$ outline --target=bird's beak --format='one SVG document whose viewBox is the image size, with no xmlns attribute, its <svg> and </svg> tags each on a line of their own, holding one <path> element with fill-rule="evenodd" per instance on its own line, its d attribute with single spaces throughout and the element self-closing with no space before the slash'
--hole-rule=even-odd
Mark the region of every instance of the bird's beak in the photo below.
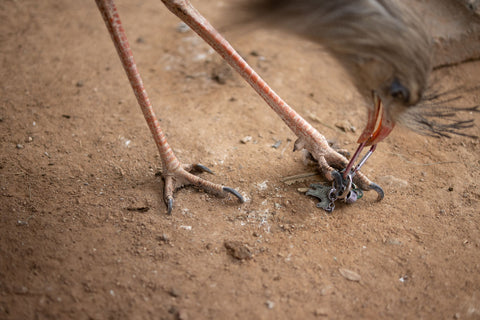
<svg viewBox="0 0 480 320">
<path fill-rule="evenodd" d="M 373 93 L 374 109 L 369 109 L 368 114 L 368 121 L 366 126 L 364 130 L 359 138 L 357 142 L 360 143 L 365 143 L 365 146 L 375 145 L 387 137 L 393 129 L 395 124 L 386 110 L 384 106 L 380 97 L 374 92 Z"/>
</svg>

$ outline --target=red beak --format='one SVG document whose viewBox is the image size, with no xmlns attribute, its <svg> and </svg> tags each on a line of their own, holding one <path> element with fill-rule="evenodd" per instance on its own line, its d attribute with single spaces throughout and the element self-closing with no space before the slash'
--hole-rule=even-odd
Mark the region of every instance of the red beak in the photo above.
<svg viewBox="0 0 480 320">
<path fill-rule="evenodd" d="M 376 93 L 373 94 L 374 106 L 374 110 L 369 109 L 367 125 L 359 138 L 357 142 L 360 143 L 365 143 L 365 146 L 375 145 L 387 137 L 393 129 L 395 124 L 390 118 L 385 109 L 381 100 Z"/>
</svg>

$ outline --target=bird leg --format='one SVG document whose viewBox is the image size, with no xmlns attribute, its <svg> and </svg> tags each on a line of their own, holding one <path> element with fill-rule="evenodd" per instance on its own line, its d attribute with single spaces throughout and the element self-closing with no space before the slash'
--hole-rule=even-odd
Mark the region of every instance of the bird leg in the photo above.
<svg viewBox="0 0 480 320">
<path fill-rule="evenodd" d="M 297 135 L 298 139 L 295 144 L 294 150 L 306 149 L 318 163 L 320 169 L 326 178 L 331 181 L 340 175 L 336 169 L 340 170 L 344 168 L 348 165 L 348 160 L 343 156 L 330 147 L 326 139 L 273 91 L 268 85 L 246 62 L 234 49 L 187 0 L 162 0 L 169 10 L 179 17 L 183 21 L 202 38 L 228 62 L 253 88 L 280 117 L 293 132 Z M 360 172 L 356 172 L 354 181 L 362 190 L 374 190 L 379 194 L 379 199 L 383 198 L 383 192 L 379 186 L 372 182 L 364 175 Z"/>
<path fill-rule="evenodd" d="M 176 189 L 189 185 L 194 185 L 212 193 L 225 196 L 226 194 L 231 193 L 241 201 L 239 202 L 245 202 L 240 193 L 233 189 L 219 184 L 215 184 L 190 173 L 193 170 L 212 173 L 209 169 L 201 165 L 184 165 L 180 163 L 167 141 L 151 105 L 135 62 L 125 33 L 123 28 L 115 5 L 113 0 L 96 0 L 97 5 L 103 17 L 110 34 L 134 92 L 159 151 L 162 164 L 162 175 L 165 183 L 164 190 L 164 200 L 167 206 L 168 213 L 171 213 L 173 206 L 173 195 Z"/>
</svg>

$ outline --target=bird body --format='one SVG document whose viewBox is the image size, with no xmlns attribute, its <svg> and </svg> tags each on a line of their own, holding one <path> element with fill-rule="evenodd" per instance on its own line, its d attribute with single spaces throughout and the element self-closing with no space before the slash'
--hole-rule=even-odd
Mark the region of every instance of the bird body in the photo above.
<svg viewBox="0 0 480 320">
<path fill-rule="evenodd" d="M 366 130 L 360 138 L 359 142 L 368 141 L 368 144 L 376 144 L 388 135 L 399 118 L 406 109 L 417 104 L 421 99 L 426 88 L 431 66 L 431 40 L 419 18 L 402 1 L 394 0 L 256 0 L 248 3 L 246 7 L 255 21 L 261 19 L 268 27 L 280 27 L 309 39 L 320 43 L 343 65 L 358 90 L 369 101 L 374 97 Z M 375 128 L 375 122 L 381 125 Z"/>
</svg>

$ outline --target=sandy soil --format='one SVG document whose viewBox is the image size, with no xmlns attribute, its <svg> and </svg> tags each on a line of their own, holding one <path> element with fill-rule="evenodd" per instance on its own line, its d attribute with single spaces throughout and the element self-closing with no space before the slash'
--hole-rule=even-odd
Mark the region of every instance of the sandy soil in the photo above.
<svg viewBox="0 0 480 320">
<path fill-rule="evenodd" d="M 296 191 L 316 180 L 301 181 L 288 185 L 281 178 L 315 170 L 303 163 L 301 152 L 292 153 L 295 136 L 239 76 L 233 74 L 194 33 L 178 31 L 179 21 L 157 1 L 120 1 L 119 9 L 152 102 L 177 156 L 185 163 L 200 162 L 212 168 L 216 174 L 207 178 L 239 189 L 250 200 L 241 206 L 233 199 L 222 199 L 188 187 L 177 192 L 174 213 L 168 217 L 162 197 L 159 156 L 94 1 L 1 1 L 0 5 L 1 94 L 0 99 L 0 319 L 151 319 L 359 319 L 480 319 L 480 207 L 480 140 L 468 137 L 436 138 L 421 136 L 399 126 L 362 170 L 385 188 L 386 198 L 378 204 L 372 192 L 351 206 L 340 206 L 330 215 L 315 207 L 316 201 Z M 249 30 L 245 32 L 226 31 L 226 36 L 281 96 L 328 138 L 352 152 L 367 111 L 339 67 L 318 46 L 279 31 Z M 436 90 L 463 89 L 480 84 L 480 61 L 434 71 L 432 84 Z M 198 9 L 215 23 L 222 20 L 222 2 L 197 0 Z M 458 107 L 480 105 L 480 91 L 462 92 L 462 99 L 451 103 Z M 465 133 L 479 135 L 480 114 L 460 113 L 457 119 L 475 119 L 476 125 Z M 253 138 L 248 143 L 239 142 L 248 135 Z M 357 129 L 341 131 L 336 125 Z"/>
</svg>

